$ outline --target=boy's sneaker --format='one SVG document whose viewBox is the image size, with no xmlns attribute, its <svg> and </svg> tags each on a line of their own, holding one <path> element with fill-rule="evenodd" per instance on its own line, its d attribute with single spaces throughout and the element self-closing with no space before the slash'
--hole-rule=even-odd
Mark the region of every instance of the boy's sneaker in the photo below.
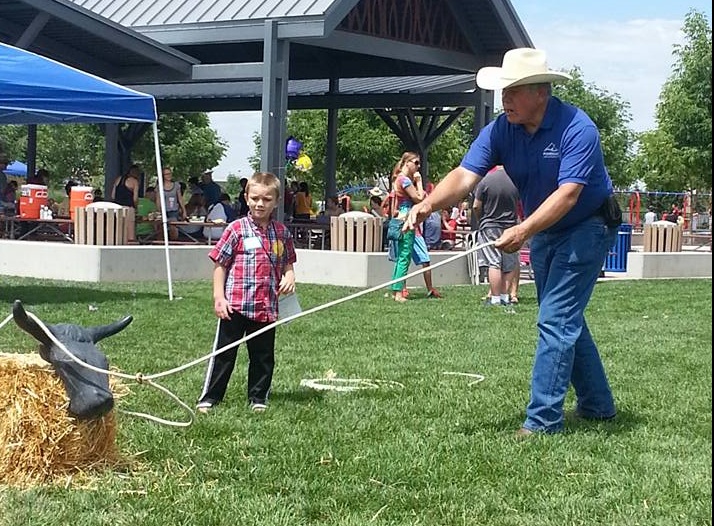
<svg viewBox="0 0 714 526">
<path fill-rule="evenodd" d="M 201 413 L 205 414 L 210 412 L 213 408 L 215 406 L 210 402 L 201 402 L 196 405 L 196 410 Z"/>
<path fill-rule="evenodd" d="M 253 412 L 257 413 L 261 413 L 265 411 L 267 409 L 267 405 L 263 403 L 251 402 L 250 404 L 250 408 Z"/>
<path fill-rule="evenodd" d="M 432 288 L 433 289 L 430 289 L 427 295 L 427 298 L 440 299 L 444 298 L 443 297 L 436 289 Z"/>
</svg>

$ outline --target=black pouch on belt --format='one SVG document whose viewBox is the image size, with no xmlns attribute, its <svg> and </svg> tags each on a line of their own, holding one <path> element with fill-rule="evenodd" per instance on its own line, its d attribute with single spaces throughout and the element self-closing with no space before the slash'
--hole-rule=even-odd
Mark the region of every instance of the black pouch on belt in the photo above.
<svg viewBox="0 0 714 526">
<path fill-rule="evenodd" d="M 603 217 L 607 226 L 612 228 L 619 226 L 622 222 L 622 211 L 613 193 L 605 201 L 598 211 L 598 214 Z"/>
</svg>

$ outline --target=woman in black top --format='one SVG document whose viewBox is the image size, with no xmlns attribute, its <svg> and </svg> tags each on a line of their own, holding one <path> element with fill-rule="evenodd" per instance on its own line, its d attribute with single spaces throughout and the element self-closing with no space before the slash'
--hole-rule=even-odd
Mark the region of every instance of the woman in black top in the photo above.
<svg viewBox="0 0 714 526">
<path fill-rule="evenodd" d="M 138 165 L 132 165 L 124 176 L 118 177 L 114 184 L 112 192 L 112 200 L 117 204 L 124 206 L 135 208 L 138 201 L 139 182 L 140 172 Z"/>
</svg>

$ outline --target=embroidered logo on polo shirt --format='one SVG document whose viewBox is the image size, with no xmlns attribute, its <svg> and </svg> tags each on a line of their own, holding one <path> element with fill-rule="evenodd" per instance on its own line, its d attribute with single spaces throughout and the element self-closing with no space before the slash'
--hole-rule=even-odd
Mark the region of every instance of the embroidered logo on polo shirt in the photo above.
<svg viewBox="0 0 714 526">
<path fill-rule="evenodd" d="M 550 143 L 543 151 L 543 158 L 559 158 L 559 151 L 557 147 L 554 143 Z"/>
</svg>

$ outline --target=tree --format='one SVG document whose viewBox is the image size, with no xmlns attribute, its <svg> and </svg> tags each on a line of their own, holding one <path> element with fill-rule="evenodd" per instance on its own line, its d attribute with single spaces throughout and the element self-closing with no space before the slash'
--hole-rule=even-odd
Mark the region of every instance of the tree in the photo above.
<svg viewBox="0 0 714 526">
<path fill-rule="evenodd" d="M 241 189 L 240 179 L 234 174 L 229 174 L 227 177 L 226 182 L 223 186 L 223 190 L 227 193 L 233 198 L 234 198 L 240 193 Z"/>
<path fill-rule="evenodd" d="M 103 136 L 98 125 L 77 124 L 69 125 L 44 125 L 38 126 L 37 137 L 37 168 L 45 168 L 49 170 L 52 182 L 61 187 L 70 179 L 90 186 L 103 187 L 104 159 L 105 144 Z"/>
<path fill-rule="evenodd" d="M 682 191 L 683 187 L 680 178 L 677 174 L 685 173 L 685 160 L 682 154 L 676 147 L 671 136 L 660 129 L 645 132 L 639 135 L 639 150 L 631 165 L 631 170 L 642 181 L 646 184 L 648 190 L 671 192 Z"/>
<path fill-rule="evenodd" d="M 50 188 L 56 190 L 63 187 L 67 180 L 72 179 L 90 185 L 96 186 L 103 180 L 104 162 L 104 139 L 98 126 L 86 124 L 64 124 L 60 125 L 37 125 L 37 145 L 36 168 L 46 168 L 50 173 Z M 27 126 L 0 126 L 0 142 L 7 144 L 8 154 L 15 159 L 27 160 Z"/>
<path fill-rule="evenodd" d="M 379 117 L 370 110 L 351 110 L 338 111 L 338 124 L 336 175 L 336 182 L 338 188 L 361 182 L 373 182 L 375 176 L 390 173 L 393 165 L 391 161 L 399 150 L 398 141 Z M 288 134 L 293 136 L 303 143 L 303 149 L 313 162 L 313 169 L 305 173 L 298 173 L 293 167 L 289 167 L 288 177 L 306 181 L 314 188 L 324 188 L 325 167 L 327 147 L 327 110 L 305 110 L 303 111 L 291 111 L 288 116 L 287 127 Z"/>
<path fill-rule="evenodd" d="M 649 188 L 679 190 L 699 189 L 708 190 L 712 187 L 712 32 L 709 22 L 703 14 L 696 11 L 691 11 L 686 15 L 683 30 L 686 39 L 682 45 L 675 45 L 673 54 L 676 58 L 672 74 L 663 86 L 656 114 L 658 129 L 640 136 L 640 156 L 637 165 L 646 168 L 642 177 Z"/>
<path fill-rule="evenodd" d="M 632 119 L 629 110 L 630 105 L 617 94 L 612 94 L 592 84 L 586 84 L 580 69 L 575 67 L 569 73 L 573 79 L 553 86 L 553 94 L 564 101 L 577 106 L 587 113 L 599 129 L 605 163 L 615 186 L 619 188 L 629 187 L 637 179 L 629 168 L 632 157 L 631 146 L 634 141 L 635 135 L 627 126 Z"/>
<path fill-rule="evenodd" d="M 0 153 L 4 153 L 12 160 L 24 160 L 25 156 L 27 137 L 27 127 L 19 125 L 2 125 L 0 128 Z"/>
<path fill-rule="evenodd" d="M 74 179 L 91 186 L 102 187 L 104 180 L 104 139 L 100 125 L 78 124 L 39 125 L 37 129 L 37 167 L 49 169 L 51 176 L 51 186 L 56 189 L 62 187 L 68 179 Z M 185 181 L 191 176 L 217 165 L 228 147 L 211 127 L 206 113 L 174 113 L 160 115 L 158 123 L 162 162 L 174 168 L 174 178 Z M 27 126 L 0 126 L 0 142 L 12 158 L 24 160 L 27 156 Z M 150 131 L 142 136 L 132 151 L 132 161 L 143 166 L 149 176 L 155 177 L 155 154 L 153 135 Z"/>
<path fill-rule="evenodd" d="M 336 180 L 338 188 L 360 183 L 373 184 L 377 176 L 390 176 L 395 163 L 402 154 L 405 148 L 384 122 L 374 111 L 367 109 L 345 109 L 338 112 L 338 123 Z M 288 112 L 287 133 L 303 142 L 303 151 L 313 160 L 313 168 L 308 172 L 300 172 L 291 165 L 287 167 L 287 178 L 309 182 L 311 188 L 324 188 L 324 181 L 327 139 L 327 110 L 301 110 Z M 464 141 L 462 126 L 452 126 L 433 144 L 428 153 L 431 179 L 437 180 L 460 162 L 468 143 Z M 260 134 L 254 134 L 255 154 L 248 159 L 253 169 L 258 169 L 260 162 Z M 462 118 L 470 124 L 471 115 Z"/>
<path fill-rule="evenodd" d="M 162 161 L 164 165 L 172 167 L 175 179 L 185 181 L 191 176 L 201 174 L 204 170 L 214 168 L 224 155 L 227 149 L 227 145 L 210 126 L 210 122 L 207 113 L 167 113 L 159 116 L 158 125 Z M 145 168 L 152 167 L 146 172 L 151 173 L 155 172 L 155 152 L 152 133 L 145 133 L 142 137 L 133 151 L 133 161 L 142 164 Z"/>
</svg>

